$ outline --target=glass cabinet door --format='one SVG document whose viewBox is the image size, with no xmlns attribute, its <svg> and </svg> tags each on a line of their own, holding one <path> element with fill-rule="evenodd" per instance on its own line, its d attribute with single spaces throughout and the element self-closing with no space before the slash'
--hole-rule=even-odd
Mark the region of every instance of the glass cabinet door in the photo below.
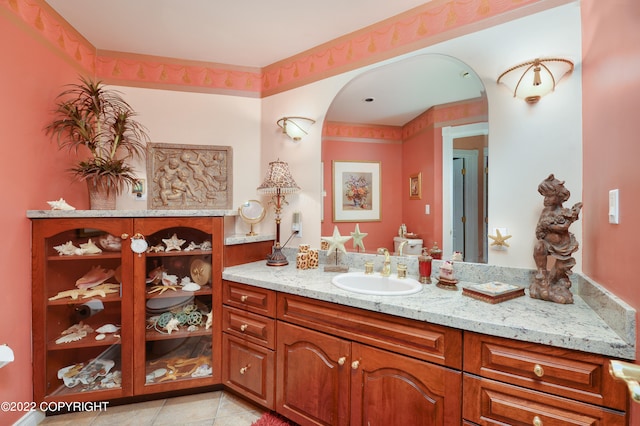
<svg viewBox="0 0 640 426">
<path fill-rule="evenodd" d="M 133 296 L 132 257 L 130 251 L 121 249 L 122 244 L 121 235 L 130 232 L 132 221 L 128 219 L 54 219 L 34 221 L 33 230 L 34 283 L 33 288 L 34 378 L 34 391 L 36 400 L 54 399 L 65 400 L 102 400 L 130 395 L 132 391 L 132 306 Z"/>
<path fill-rule="evenodd" d="M 138 254 L 134 254 L 135 271 L 136 329 L 135 373 L 136 393 L 148 393 L 213 384 L 217 380 L 219 359 L 218 349 L 219 343 L 214 341 L 214 329 L 219 327 L 214 315 L 214 302 L 220 289 L 221 239 L 221 228 L 217 230 L 211 224 L 219 222 L 216 218 L 147 218 L 136 220 L 130 243 Z"/>
</svg>

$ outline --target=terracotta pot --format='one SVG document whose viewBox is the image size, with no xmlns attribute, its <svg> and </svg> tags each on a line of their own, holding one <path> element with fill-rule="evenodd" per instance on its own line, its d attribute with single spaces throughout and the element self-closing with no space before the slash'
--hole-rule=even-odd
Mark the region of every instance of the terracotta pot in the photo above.
<svg viewBox="0 0 640 426">
<path fill-rule="evenodd" d="M 90 210 L 116 210 L 116 191 L 113 190 L 109 191 L 101 187 L 94 185 L 93 182 L 87 181 L 90 203 Z"/>
</svg>

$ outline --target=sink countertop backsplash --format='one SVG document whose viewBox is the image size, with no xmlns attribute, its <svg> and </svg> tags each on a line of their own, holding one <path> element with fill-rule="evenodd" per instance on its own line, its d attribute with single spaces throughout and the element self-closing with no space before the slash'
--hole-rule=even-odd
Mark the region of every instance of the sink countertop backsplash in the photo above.
<svg viewBox="0 0 640 426">
<path fill-rule="evenodd" d="M 531 298 L 527 295 L 497 304 L 491 304 L 462 295 L 461 288 L 472 284 L 497 281 L 528 287 L 535 271 L 531 269 L 504 267 L 490 265 L 455 262 L 454 269 L 458 284 L 458 291 L 445 290 L 434 285 L 443 261 L 433 260 L 432 277 L 433 284 L 427 285 L 417 294 L 402 296 L 379 296 L 359 294 L 343 290 L 331 284 L 331 278 L 338 273 L 324 272 L 324 264 L 335 264 L 335 255 L 327 257 L 325 251 L 320 250 L 320 265 L 318 269 L 298 270 L 295 265 L 296 248 L 283 248 L 290 263 L 283 267 L 270 267 L 263 261 L 225 268 L 223 275 L 224 279 L 354 307 L 481 333 L 627 359 L 635 359 L 635 310 L 606 289 L 588 278 L 576 273 L 572 277 L 572 290 L 576 296 L 573 304 L 563 305 Z M 339 253 L 338 264 L 350 266 L 350 271 L 363 271 L 365 261 L 374 261 L 374 272 L 381 271 L 384 255 L 351 253 Z M 418 263 L 416 255 L 401 258 L 394 256 L 392 260 L 392 275 L 400 258 L 407 266 L 409 277 L 418 278 Z"/>
</svg>

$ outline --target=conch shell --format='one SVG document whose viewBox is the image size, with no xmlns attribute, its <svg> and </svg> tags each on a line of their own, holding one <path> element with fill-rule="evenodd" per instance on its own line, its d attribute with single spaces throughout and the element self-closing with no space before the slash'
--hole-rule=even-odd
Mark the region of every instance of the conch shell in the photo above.
<svg viewBox="0 0 640 426">
<path fill-rule="evenodd" d="M 58 253 L 61 256 L 65 255 L 63 256 L 81 255 L 83 254 L 83 250 L 81 248 L 74 246 L 72 241 L 68 241 L 67 243 L 58 246 L 54 246 L 54 248 Z"/>
<path fill-rule="evenodd" d="M 83 250 L 83 254 L 98 254 L 102 252 L 102 251 L 90 238 L 87 243 L 81 244 L 80 245 L 80 249 Z"/>
<path fill-rule="evenodd" d="M 58 199 L 60 200 L 52 201 L 47 201 L 51 208 L 51 210 L 63 210 L 67 211 L 74 210 L 76 208 L 70 205 L 62 198 Z"/>
<path fill-rule="evenodd" d="M 103 283 L 110 278 L 114 276 L 114 270 L 106 270 L 100 266 L 97 265 L 92 267 L 90 271 L 76 281 L 76 287 L 80 289 L 85 289 L 93 287 Z"/>
</svg>

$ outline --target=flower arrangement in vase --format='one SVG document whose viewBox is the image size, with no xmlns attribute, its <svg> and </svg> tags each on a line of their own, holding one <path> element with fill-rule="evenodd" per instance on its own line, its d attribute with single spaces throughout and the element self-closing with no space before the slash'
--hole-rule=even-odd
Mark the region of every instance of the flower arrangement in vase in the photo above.
<svg viewBox="0 0 640 426">
<path fill-rule="evenodd" d="M 361 176 L 350 175 L 345 184 L 346 190 L 345 195 L 349 201 L 353 202 L 354 207 L 359 208 L 366 208 L 368 204 L 367 201 L 370 190 L 369 189 L 369 184 L 365 178 Z"/>
</svg>

